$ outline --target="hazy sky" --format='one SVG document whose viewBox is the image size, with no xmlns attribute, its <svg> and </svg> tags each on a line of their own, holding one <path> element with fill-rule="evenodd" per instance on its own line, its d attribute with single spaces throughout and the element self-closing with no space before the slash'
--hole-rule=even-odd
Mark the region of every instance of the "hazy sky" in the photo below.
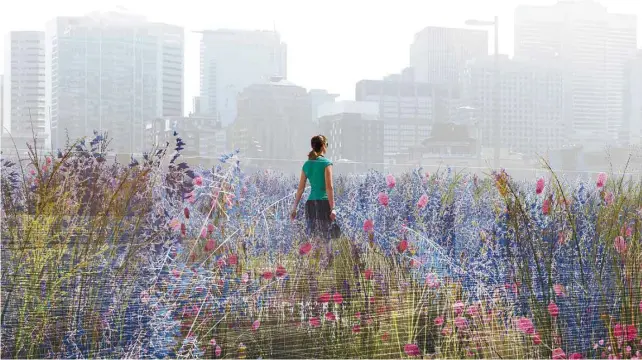
<svg viewBox="0 0 642 360">
<path fill-rule="evenodd" d="M 555 0 L 329 0 L 216 0 L 206 1 L 186 0 L 160 1 L 126 0 L 0 0 L 0 32 L 4 34 L 12 30 L 28 30 L 43 29 L 46 21 L 58 15 L 81 15 L 94 10 L 112 10 L 122 4 L 131 12 L 146 15 L 149 20 L 165 22 L 184 26 L 186 30 L 186 108 L 191 107 L 191 97 L 198 94 L 199 36 L 190 31 L 210 28 L 277 29 L 288 46 L 288 76 L 291 81 L 307 88 L 322 88 L 341 94 L 342 98 L 350 99 L 354 98 L 354 83 L 363 78 L 377 79 L 395 72 L 408 65 L 409 47 L 415 33 L 429 25 L 459 27 L 468 18 L 490 19 L 495 15 L 500 16 L 500 51 L 512 53 L 514 7 L 519 4 L 553 4 Z M 611 11 L 637 14 L 642 20 L 642 0 L 601 0 Z M 0 57 L 0 66 L 5 60 Z M 642 30 L 642 23 L 637 27 Z"/>
</svg>

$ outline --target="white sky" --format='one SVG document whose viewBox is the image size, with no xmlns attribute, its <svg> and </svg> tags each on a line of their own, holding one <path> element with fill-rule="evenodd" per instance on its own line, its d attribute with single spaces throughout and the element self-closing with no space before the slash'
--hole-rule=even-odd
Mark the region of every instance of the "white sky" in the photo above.
<svg viewBox="0 0 642 360">
<path fill-rule="evenodd" d="M 131 12 L 145 15 L 149 20 L 170 23 L 184 26 L 188 35 L 186 41 L 186 109 L 191 108 L 191 97 L 197 95 L 199 90 L 199 36 L 189 32 L 209 28 L 271 29 L 275 26 L 288 46 L 288 79 L 307 88 L 320 88 L 341 94 L 342 98 L 350 99 L 354 98 L 354 84 L 364 78 L 377 79 L 398 71 L 408 65 L 409 47 L 416 32 L 429 25 L 459 27 L 468 18 L 490 19 L 495 15 L 500 16 L 500 52 L 513 53 L 513 11 L 517 4 L 553 4 L 555 0 L 303 0 L 212 0 L 208 1 L 186 0 L 155 1 L 137 0 L 0 0 L 0 33 L 4 34 L 13 30 L 43 30 L 45 22 L 56 16 L 69 15 L 80 15 L 96 10 L 112 10 L 122 4 Z M 600 0 L 610 11 L 636 14 L 642 21 L 642 0 Z M 4 57 L 0 57 L 0 70 L 3 65 Z M 642 42 L 642 23 L 639 27 Z"/>
</svg>

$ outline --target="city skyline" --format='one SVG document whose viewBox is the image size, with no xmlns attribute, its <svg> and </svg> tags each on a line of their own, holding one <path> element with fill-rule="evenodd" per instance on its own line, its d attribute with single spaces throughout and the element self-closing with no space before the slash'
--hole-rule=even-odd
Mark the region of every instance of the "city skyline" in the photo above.
<svg viewBox="0 0 642 360">
<path fill-rule="evenodd" d="M 199 51 L 200 35 L 194 31 L 224 28 L 246 30 L 277 30 L 288 47 L 288 79 L 304 88 L 321 88 L 340 95 L 340 99 L 354 99 L 354 84 L 361 79 L 379 79 L 387 75 L 397 73 L 409 64 L 409 47 L 417 33 L 427 26 L 438 26 L 468 28 L 463 23 L 468 18 L 488 19 L 497 14 L 500 19 L 500 53 L 513 54 L 514 27 L 513 20 L 516 5 L 523 4 L 554 4 L 555 0 L 542 0 L 486 1 L 482 4 L 465 0 L 450 1 L 448 8 L 440 4 L 438 11 L 432 11 L 432 4 L 425 5 L 415 1 L 397 1 L 394 7 L 357 1 L 337 7 L 334 0 L 328 1 L 314 11 L 304 10 L 301 3 L 279 1 L 266 4 L 255 1 L 242 1 L 217 7 L 214 12 L 194 11 L 200 5 L 193 1 L 157 6 L 145 1 L 134 1 L 127 3 L 127 11 L 145 16 L 151 21 L 157 21 L 185 27 L 185 112 L 189 111 L 191 99 L 199 94 Z M 44 30 L 46 22 L 57 16 L 83 15 L 96 10 L 115 10 L 119 1 L 95 1 L 75 2 L 70 0 L 36 5 L 37 1 L 25 1 L 15 5 L 10 15 L 6 12 L 0 13 L 0 30 L 4 35 L 10 31 L 31 30 Z M 638 18 L 638 47 L 642 46 L 640 42 L 642 3 L 631 0 L 600 0 L 611 12 L 635 14 Z M 41 8 L 37 15 L 32 12 L 33 6 Z M 395 21 L 403 15 L 404 22 Z"/>
</svg>

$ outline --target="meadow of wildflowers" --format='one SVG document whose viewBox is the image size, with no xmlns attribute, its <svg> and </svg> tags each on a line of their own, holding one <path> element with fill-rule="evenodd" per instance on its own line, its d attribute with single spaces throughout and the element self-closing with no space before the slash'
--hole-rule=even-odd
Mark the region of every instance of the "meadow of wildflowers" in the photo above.
<svg viewBox="0 0 642 360">
<path fill-rule="evenodd" d="M 638 358 L 642 349 L 642 270 L 642 185 L 638 180 L 596 175 L 590 183 L 570 182 L 551 175 L 528 182 L 516 182 L 503 170 L 483 178 L 447 171 L 431 175 L 419 170 L 396 176 L 374 172 L 334 180 L 342 239 L 332 240 L 333 261 L 327 261 L 326 247 L 307 237 L 302 219 L 291 221 L 288 216 L 297 179 L 269 171 L 245 175 L 236 153 L 221 156 L 220 164 L 211 169 L 192 168 L 181 160 L 180 151 L 186 146 L 178 134 L 172 146 L 156 148 L 124 165 L 107 157 L 108 141 L 97 133 L 93 139 L 78 142 L 55 154 L 40 154 L 35 150 L 21 162 L 2 159 L 2 357 L 36 358 L 104 357 L 205 358 L 397 358 L 414 357 L 485 358 Z"/>
</svg>

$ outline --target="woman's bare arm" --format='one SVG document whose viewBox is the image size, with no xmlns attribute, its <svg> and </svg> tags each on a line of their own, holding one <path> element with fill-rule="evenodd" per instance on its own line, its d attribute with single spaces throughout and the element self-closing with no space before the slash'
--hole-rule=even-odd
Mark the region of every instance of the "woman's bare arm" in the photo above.
<svg viewBox="0 0 642 360">
<path fill-rule="evenodd" d="M 295 198 L 294 207 L 293 205 L 291 217 L 294 218 L 296 217 L 296 209 L 297 209 L 302 196 L 305 189 L 306 181 L 307 183 L 307 178 L 304 172 L 302 171 L 301 170 L 300 180 L 296 194 Z"/>
<path fill-rule="evenodd" d="M 325 168 L 325 177 L 326 191 L 328 198 L 329 205 L 331 210 L 334 210 L 334 205 L 335 205 L 334 201 L 333 182 L 332 169 L 332 165 L 330 165 Z"/>
</svg>

